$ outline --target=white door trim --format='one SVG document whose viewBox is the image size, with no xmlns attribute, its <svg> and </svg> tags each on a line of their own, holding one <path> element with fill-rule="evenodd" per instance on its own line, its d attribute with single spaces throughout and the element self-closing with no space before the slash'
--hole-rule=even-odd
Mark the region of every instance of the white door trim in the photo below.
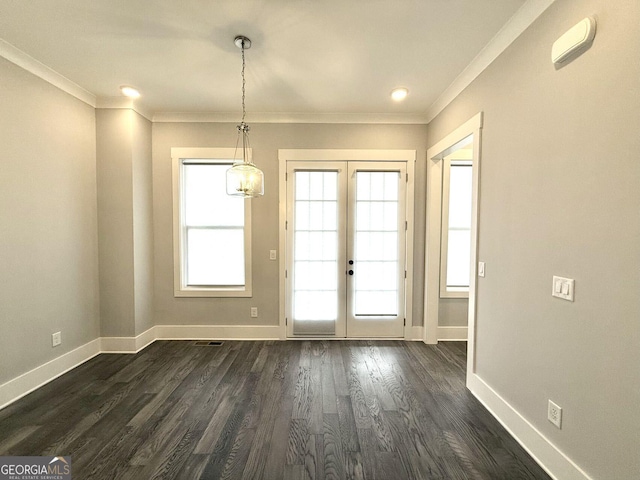
<svg viewBox="0 0 640 480">
<path fill-rule="evenodd" d="M 441 226 L 441 217 L 443 178 L 442 159 L 454 150 L 455 145 L 470 135 L 473 135 L 473 159 L 471 244 L 468 331 L 467 377 L 475 372 L 475 319 L 476 311 L 477 265 L 479 194 L 479 178 L 481 163 L 481 133 L 484 113 L 480 112 L 438 142 L 427 151 L 427 215 L 426 230 L 424 320 L 424 343 L 435 344 L 438 340 L 438 330 L 440 278 Z"/>
<path fill-rule="evenodd" d="M 406 258 L 407 277 L 405 287 L 405 313 L 406 317 L 405 340 L 413 339 L 413 321 L 412 317 L 413 287 L 414 212 L 414 178 L 416 155 L 416 150 L 343 149 L 278 149 L 279 165 L 279 175 L 278 179 L 279 191 L 279 291 L 280 339 L 286 339 L 287 335 L 285 319 L 285 297 L 286 243 L 287 193 L 286 183 L 287 161 L 397 161 L 406 163 L 408 177 L 407 188 L 406 217 L 408 221 L 407 229 Z"/>
</svg>

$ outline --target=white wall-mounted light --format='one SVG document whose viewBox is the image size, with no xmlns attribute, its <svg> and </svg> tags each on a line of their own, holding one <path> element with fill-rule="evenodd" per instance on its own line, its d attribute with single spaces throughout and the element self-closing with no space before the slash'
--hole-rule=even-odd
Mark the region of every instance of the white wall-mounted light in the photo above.
<svg viewBox="0 0 640 480">
<path fill-rule="evenodd" d="M 576 57 L 590 47 L 594 39 L 596 31 L 596 21 L 594 17 L 586 17 L 562 35 L 559 39 L 555 41 L 552 47 L 551 58 L 554 65 L 559 66 L 565 62 Z"/>
<path fill-rule="evenodd" d="M 137 98 L 141 95 L 139 91 L 135 88 L 130 86 L 124 85 L 123 84 L 120 88 L 122 94 L 128 97 L 133 98 Z"/>
<path fill-rule="evenodd" d="M 391 94 L 392 99 L 396 101 L 400 101 L 405 99 L 407 97 L 408 93 L 408 89 L 403 87 L 401 88 L 397 88 L 392 91 Z"/>
</svg>

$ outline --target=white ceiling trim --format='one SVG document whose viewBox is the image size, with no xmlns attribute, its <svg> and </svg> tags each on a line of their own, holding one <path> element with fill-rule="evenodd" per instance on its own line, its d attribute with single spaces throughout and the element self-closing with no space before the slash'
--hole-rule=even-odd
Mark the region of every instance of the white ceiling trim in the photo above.
<svg viewBox="0 0 640 480">
<path fill-rule="evenodd" d="M 468 86 L 542 14 L 555 0 L 528 0 L 512 17 L 451 84 L 443 92 L 428 109 L 425 116 L 428 124 L 440 113 Z"/>
<path fill-rule="evenodd" d="M 27 71 L 51 84 L 56 87 L 93 107 L 96 107 L 96 96 L 70 80 L 11 44 L 0 38 L 0 56 L 17 65 Z"/>
<path fill-rule="evenodd" d="M 112 109 L 131 109 L 133 110 L 150 121 L 153 121 L 153 114 L 134 100 L 134 99 L 122 96 L 123 97 L 97 97 L 95 108 Z"/>
<path fill-rule="evenodd" d="M 427 124 L 426 115 L 420 114 L 359 113 L 279 113 L 248 113 L 247 118 L 247 123 L 298 123 L 302 124 L 317 123 L 344 124 Z M 201 113 L 179 112 L 161 112 L 153 115 L 153 122 L 162 123 L 182 122 L 189 123 L 206 123 L 210 122 L 223 123 L 238 123 L 241 116 L 239 112 L 205 112 Z"/>
<path fill-rule="evenodd" d="M 248 120 L 255 123 L 326 123 L 345 124 L 349 123 L 364 124 L 428 124 L 489 66 L 506 48 L 536 20 L 555 0 L 528 0 L 523 5 L 462 72 L 424 113 L 394 114 L 380 113 L 250 113 Z M 99 99 L 93 94 L 8 42 L 0 37 L 0 56 L 95 108 L 131 108 L 152 122 L 237 122 L 240 114 L 229 112 L 159 112 L 154 114 L 130 99 L 115 97 Z"/>
</svg>

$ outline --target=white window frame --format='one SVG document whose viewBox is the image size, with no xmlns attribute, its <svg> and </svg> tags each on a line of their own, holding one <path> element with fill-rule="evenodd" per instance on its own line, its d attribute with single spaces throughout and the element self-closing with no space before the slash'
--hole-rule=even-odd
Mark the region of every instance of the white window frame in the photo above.
<svg viewBox="0 0 640 480">
<path fill-rule="evenodd" d="M 469 285 L 465 287 L 460 287 L 456 290 L 449 290 L 447 285 L 448 259 L 448 252 L 449 214 L 450 192 L 450 172 L 451 166 L 464 166 L 469 168 L 473 168 L 473 159 L 444 159 L 442 195 L 442 228 L 440 270 L 440 298 L 469 298 Z M 471 232 L 471 227 L 468 231 Z"/>
<path fill-rule="evenodd" d="M 235 148 L 171 148 L 172 161 L 173 205 L 173 233 L 174 267 L 174 297 L 252 297 L 251 240 L 251 199 L 245 199 L 244 210 L 244 246 L 245 268 L 245 286 L 187 286 L 185 282 L 185 263 L 184 258 L 186 238 L 185 233 L 186 229 L 183 221 L 184 215 L 182 202 L 183 164 L 184 160 L 196 160 L 203 163 L 220 164 L 232 164 L 237 158 L 238 153 Z M 250 160 L 252 153 L 250 148 L 248 150 Z"/>
</svg>

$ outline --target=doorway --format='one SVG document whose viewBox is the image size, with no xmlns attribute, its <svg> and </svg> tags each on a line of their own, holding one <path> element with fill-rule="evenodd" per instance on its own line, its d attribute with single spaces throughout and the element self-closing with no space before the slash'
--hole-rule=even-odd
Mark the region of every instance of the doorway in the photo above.
<svg viewBox="0 0 640 480">
<path fill-rule="evenodd" d="M 374 154 L 374 160 L 354 159 L 335 161 L 326 159 L 327 151 L 320 151 L 324 160 L 290 160 L 285 162 L 284 283 L 284 309 L 286 336 L 290 338 L 318 337 L 331 338 L 403 338 L 405 334 L 407 296 L 408 236 L 408 161 L 384 161 Z"/>
<path fill-rule="evenodd" d="M 475 373 L 475 325 L 476 307 L 478 230 L 479 194 L 479 183 L 481 164 L 481 135 L 483 120 L 482 111 L 452 132 L 427 151 L 427 175 L 428 181 L 425 268 L 424 342 L 432 344 L 441 340 L 449 340 L 453 338 L 443 338 L 439 330 L 440 308 L 441 300 L 455 300 L 457 296 L 468 297 L 466 337 L 456 339 L 467 340 L 467 375 Z M 463 168 L 469 160 L 472 170 L 462 175 L 471 177 L 465 183 L 471 183 L 471 215 L 468 223 L 458 227 L 454 234 L 459 237 L 459 243 L 468 245 L 468 255 L 464 257 L 469 269 L 460 270 L 468 280 L 468 284 L 457 285 L 455 281 L 447 282 L 447 277 L 451 272 L 443 249 L 449 247 L 445 243 L 453 230 L 447 227 L 447 221 L 443 222 L 443 197 L 445 189 L 447 165 L 465 149 L 469 150 L 468 157 L 456 162 Z"/>
</svg>

